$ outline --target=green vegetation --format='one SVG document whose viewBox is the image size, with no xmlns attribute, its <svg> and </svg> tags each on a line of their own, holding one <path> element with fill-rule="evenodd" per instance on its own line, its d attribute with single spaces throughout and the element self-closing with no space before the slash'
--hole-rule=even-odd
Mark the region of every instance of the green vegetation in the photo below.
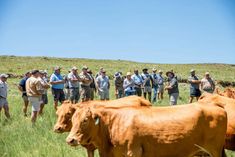
<svg viewBox="0 0 235 157">
<path fill-rule="evenodd" d="M 17 85 L 21 79 L 18 78 L 8 78 L 9 90 L 8 98 L 12 119 L 6 122 L 3 111 L 0 116 L 0 156 L 3 157 L 74 157 L 82 157 L 86 156 L 86 151 L 81 147 L 71 147 L 66 144 L 65 139 L 68 133 L 60 134 L 54 133 L 52 129 L 54 124 L 55 124 L 56 118 L 55 112 L 52 105 L 53 104 L 50 89 L 49 92 L 49 103 L 45 108 L 43 116 L 38 118 L 35 128 L 31 126 L 30 117 L 24 118 L 21 108 L 23 103 L 20 92 L 17 89 Z M 124 61 L 99 60 L 83 59 L 66 59 L 58 58 L 36 57 L 26 57 L 0 56 L 0 73 L 10 73 L 18 75 L 22 75 L 26 71 L 33 69 L 47 69 L 50 74 L 53 66 L 58 65 L 63 67 L 63 74 L 67 73 L 67 70 L 73 66 L 82 67 L 82 65 L 87 65 L 96 73 L 100 67 L 104 67 L 107 71 L 109 76 L 113 75 L 115 71 L 121 71 L 125 74 L 128 70 L 133 71 L 134 68 L 142 69 L 144 67 L 150 68 L 155 67 L 164 71 L 172 69 L 177 72 L 177 77 L 187 78 L 189 70 L 192 68 L 196 69 L 201 78 L 205 71 L 209 71 L 213 78 L 220 80 L 234 81 L 235 77 L 235 66 L 231 65 L 215 64 L 174 65 L 166 64 L 148 64 Z M 180 95 L 179 104 L 183 104 L 188 102 L 188 96 L 189 88 L 187 84 L 180 84 Z M 166 93 L 164 96 L 164 100 L 153 105 L 159 106 L 168 104 L 168 98 Z M 111 99 L 114 99 L 113 81 L 111 81 L 112 84 L 110 92 Z M 235 157 L 235 152 L 227 151 L 228 157 Z M 30 115 L 31 108 L 30 106 L 28 112 Z"/>
</svg>

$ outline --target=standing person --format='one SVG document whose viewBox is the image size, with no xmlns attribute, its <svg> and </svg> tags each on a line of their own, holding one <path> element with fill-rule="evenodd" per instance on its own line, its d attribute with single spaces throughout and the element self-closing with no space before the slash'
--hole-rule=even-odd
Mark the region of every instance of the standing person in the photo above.
<svg viewBox="0 0 235 157">
<path fill-rule="evenodd" d="M 167 75 L 169 81 L 169 85 L 165 87 L 165 90 L 168 90 L 168 92 L 170 100 L 170 105 L 175 105 L 177 104 L 177 100 L 179 96 L 178 82 L 173 72 L 172 71 L 168 71 L 166 74 L 166 77 Z"/>
<path fill-rule="evenodd" d="M 67 73 L 64 77 L 65 82 L 64 87 L 64 89 L 65 93 L 64 91 L 65 95 L 65 100 L 66 100 L 70 99 L 70 95 L 69 82 L 68 76 L 71 72 L 71 70 L 68 70 L 68 75 Z"/>
<path fill-rule="evenodd" d="M 162 73 L 162 70 L 159 70 L 158 79 L 158 100 L 161 100 L 159 99 L 163 100 L 164 88 L 164 79 L 162 75 L 163 71 Z"/>
<path fill-rule="evenodd" d="M 89 69 L 86 71 L 89 73 L 92 80 L 91 85 L 90 83 L 91 95 L 91 99 L 89 100 L 94 100 L 94 98 L 96 91 L 96 87 L 95 80 L 92 74 L 93 74 L 91 70 Z"/>
<path fill-rule="evenodd" d="M 7 93 L 8 87 L 6 82 L 8 77 L 9 76 L 5 74 L 1 74 L 0 77 L 0 113 L 3 107 L 5 114 L 5 116 L 9 119 L 10 117 L 9 108 L 7 98 Z"/>
<path fill-rule="evenodd" d="M 213 80 L 210 76 L 209 72 L 207 72 L 206 71 L 205 76 L 201 81 L 201 90 L 205 92 L 212 93 L 214 92 L 215 88 L 215 84 Z"/>
<path fill-rule="evenodd" d="M 102 72 L 104 68 L 102 67 L 101 66 L 99 72 L 95 75 L 95 79 L 96 78 L 101 75 Z"/>
<path fill-rule="evenodd" d="M 39 79 L 39 70 L 34 70 L 32 71 L 32 75 L 31 77 L 27 79 L 26 84 L 26 90 L 29 101 L 29 102 L 32 106 L 32 110 L 31 119 L 32 124 L 34 124 L 36 121 L 38 113 L 40 109 L 40 102 L 42 94 L 44 90 L 42 85 Z"/>
<path fill-rule="evenodd" d="M 191 69 L 190 73 L 192 74 L 188 77 L 188 81 L 190 84 L 190 96 L 189 103 L 192 103 L 194 98 L 195 96 L 197 101 L 201 95 L 201 90 L 200 92 L 199 86 L 201 82 L 198 78 L 195 73 L 195 70 L 193 69 Z"/>
<path fill-rule="evenodd" d="M 82 71 L 79 76 L 81 79 L 81 94 L 82 102 L 87 101 L 89 101 L 91 98 L 91 91 L 90 84 L 92 83 L 92 79 L 89 73 L 87 72 L 88 68 L 87 66 L 83 66 L 82 69 Z"/>
<path fill-rule="evenodd" d="M 148 95 L 148 99 L 151 103 L 151 96 L 152 90 L 151 86 L 152 78 L 150 74 L 149 75 L 148 70 L 149 69 L 145 68 L 142 70 L 143 72 L 141 75 L 141 76 L 143 80 L 143 88 L 144 98 L 147 99 L 147 93 Z"/>
<path fill-rule="evenodd" d="M 61 73 L 61 68 L 57 66 L 54 68 L 54 72 L 51 76 L 50 79 L 50 83 L 52 86 L 52 94 L 54 98 L 54 109 L 57 110 L 58 102 L 59 100 L 61 104 L 62 103 L 65 99 L 65 95 L 63 90 L 64 88 L 64 84 L 65 82 L 63 78 L 60 73 Z"/>
<path fill-rule="evenodd" d="M 26 91 L 26 83 L 27 79 L 31 76 L 31 72 L 26 72 L 24 77 L 20 82 L 18 86 L 18 88 L 22 94 L 22 97 L 24 102 L 23 109 L 22 109 L 25 117 L 26 115 L 27 117 L 27 110 L 29 102 L 28 99 Z"/>
<path fill-rule="evenodd" d="M 80 84 L 79 85 L 80 77 L 78 75 L 77 69 L 78 71 L 77 67 L 74 66 L 71 70 L 71 71 L 68 75 L 68 80 L 69 90 L 70 96 L 69 98 L 72 104 L 74 104 L 78 102 L 80 98 L 79 88 Z"/>
<path fill-rule="evenodd" d="M 142 90 L 143 80 L 141 76 L 139 74 L 137 68 L 136 70 L 135 68 L 134 73 L 131 77 L 134 82 L 134 88 L 137 96 L 142 96 Z"/>
<path fill-rule="evenodd" d="M 131 72 L 127 72 L 126 79 L 124 81 L 123 85 L 125 93 L 125 96 L 135 95 L 135 91 L 136 93 L 135 88 L 135 83 L 133 79 L 131 77 Z"/>
<path fill-rule="evenodd" d="M 49 87 L 50 89 L 50 84 L 48 82 L 47 76 L 47 72 L 42 70 L 43 71 L 38 71 L 40 72 L 39 77 L 40 78 L 38 78 L 42 85 L 43 89 L 43 90 L 40 103 L 40 109 L 38 114 L 41 115 L 43 114 L 43 109 L 46 103 L 47 104 L 48 104 L 48 100 L 47 91 Z"/>
<path fill-rule="evenodd" d="M 156 70 L 158 69 L 154 68 L 152 70 L 152 76 L 151 74 L 152 79 L 152 83 L 153 95 L 153 100 L 152 101 L 153 103 L 157 101 L 157 97 L 158 87 L 158 76 L 156 72 L 158 71 Z"/>
<path fill-rule="evenodd" d="M 121 72 L 116 72 L 114 76 L 115 91 L 116 99 L 122 98 L 124 95 L 123 82 L 124 80 L 120 73 Z"/>
<path fill-rule="evenodd" d="M 100 96 L 100 100 L 109 100 L 109 94 L 110 84 L 108 76 L 106 76 L 106 71 L 103 69 L 101 73 L 101 75 L 96 78 L 97 86 L 98 91 Z"/>
</svg>

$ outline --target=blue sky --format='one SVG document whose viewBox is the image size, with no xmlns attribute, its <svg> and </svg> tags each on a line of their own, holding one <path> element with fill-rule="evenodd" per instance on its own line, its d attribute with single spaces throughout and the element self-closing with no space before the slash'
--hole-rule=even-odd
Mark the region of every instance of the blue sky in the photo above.
<svg viewBox="0 0 235 157">
<path fill-rule="evenodd" d="M 58 0 L 0 0 L 0 55 L 40 56 L 69 57 L 86 58 L 109 59 L 119 59 L 157 63 L 235 63 L 235 1 L 231 0 L 126 0 Z"/>
</svg>

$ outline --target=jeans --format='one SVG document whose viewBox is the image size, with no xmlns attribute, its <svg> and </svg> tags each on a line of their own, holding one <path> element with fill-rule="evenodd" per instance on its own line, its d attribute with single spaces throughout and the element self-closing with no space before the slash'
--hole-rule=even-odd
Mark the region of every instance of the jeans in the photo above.
<svg viewBox="0 0 235 157">
<path fill-rule="evenodd" d="M 125 96 L 135 95 L 135 92 L 125 91 Z"/>
<path fill-rule="evenodd" d="M 153 98 L 152 102 L 156 102 L 157 100 L 158 86 L 153 86 Z"/>
</svg>

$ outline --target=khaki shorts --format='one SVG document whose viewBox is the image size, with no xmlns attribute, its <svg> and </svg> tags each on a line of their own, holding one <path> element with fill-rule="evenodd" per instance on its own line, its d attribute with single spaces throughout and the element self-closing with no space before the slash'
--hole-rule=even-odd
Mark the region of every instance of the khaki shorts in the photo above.
<svg viewBox="0 0 235 157">
<path fill-rule="evenodd" d="M 152 90 L 151 86 L 145 86 L 143 90 L 143 93 L 151 93 L 152 91 Z"/>
<path fill-rule="evenodd" d="M 84 98 L 89 99 L 91 98 L 91 90 L 90 86 L 81 86 L 81 98 L 84 99 Z"/>
<path fill-rule="evenodd" d="M 109 90 L 105 90 L 103 91 L 99 91 L 100 99 L 103 100 L 109 100 Z"/>
<path fill-rule="evenodd" d="M 170 99 L 170 105 L 177 105 L 177 100 L 179 96 L 179 93 L 173 93 L 169 95 Z"/>
<path fill-rule="evenodd" d="M 164 85 L 158 85 L 158 93 L 163 93 L 164 91 Z"/>
<path fill-rule="evenodd" d="M 32 106 L 32 111 L 39 111 L 40 109 L 40 102 L 41 98 L 39 97 L 31 97 L 29 96 L 28 98 L 29 102 Z"/>
<path fill-rule="evenodd" d="M 4 98 L 0 97 L 0 107 L 8 106 L 8 102 L 6 98 Z"/>
</svg>

